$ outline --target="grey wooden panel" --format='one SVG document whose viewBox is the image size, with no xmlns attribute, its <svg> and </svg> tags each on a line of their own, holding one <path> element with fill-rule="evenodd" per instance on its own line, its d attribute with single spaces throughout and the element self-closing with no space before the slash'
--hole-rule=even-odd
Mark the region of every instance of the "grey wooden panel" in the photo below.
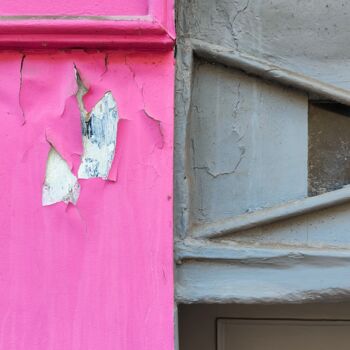
<svg viewBox="0 0 350 350">
<path fill-rule="evenodd" d="M 348 44 L 348 26 L 350 15 L 350 3 L 343 1 L 314 0 L 310 1 L 306 0 L 297 1 L 281 0 L 264 1 L 260 0 L 195 0 L 189 1 L 181 0 L 177 2 L 178 10 L 177 26 L 178 42 L 182 36 L 196 38 L 244 52 L 267 59 L 271 61 L 325 81 L 334 83 L 343 87 L 350 88 L 350 62 L 348 58 L 350 54 L 350 48 Z"/>
<path fill-rule="evenodd" d="M 261 303 L 302 302 L 322 300 L 336 300 L 350 298 L 350 275 L 349 262 L 347 258 L 341 259 L 320 259 L 316 258 L 304 260 L 302 255 L 291 255 L 289 259 L 265 260 L 251 258 L 248 262 L 243 259 L 232 261 L 189 261 L 177 266 L 176 298 L 178 302 L 189 303 L 193 302 L 224 303 L 234 302 L 243 303 Z"/>
<path fill-rule="evenodd" d="M 188 134 L 190 169 L 191 223 L 196 224 L 218 220 L 262 207 L 266 207 L 293 199 L 301 198 L 307 195 L 307 96 L 294 90 L 270 84 L 237 71 L 201 62 L 196 62 L 192 102 Z"/>
<path fill-rule="evenodd" d="M 320 350 L 348 350 L 350 341 L 350 321 L 324 321 L 310 320 L 306 321 L 296 320 L 257 320 L 227 319 L 219 319 L 217 324 L 218 350 Z"/>
<path fill-rule="evenodd" d="M 245 245 L 251 244 L 265 246 L 293 246 L 297 248 L 303 248 L 301 247 L 330 249 L 334 248 L 343 249 L 350 249 L 350 204 L 345 204 L 333 208 L 329 208 L 309 214 L 293 218 L 279 222 L 236 233 L 225 239 Z"/>
</svg>

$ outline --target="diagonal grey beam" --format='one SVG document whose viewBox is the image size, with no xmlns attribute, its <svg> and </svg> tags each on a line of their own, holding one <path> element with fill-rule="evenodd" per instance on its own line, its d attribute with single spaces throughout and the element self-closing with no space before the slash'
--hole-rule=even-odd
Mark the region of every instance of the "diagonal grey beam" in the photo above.
<svg viewBox="0 0 350 350">
<path fill-rule="evenodd" d="M 202 40 L 192 39 L 191 42 L 194 53 L 198 56 L 205 59 L 210 62 L 219 63 L 245 72 L 252 75 L 300 90 L 327 100 L 335 101 L 350 106 L 350 91 L 332 85 L 290 70 L 285 69 L 268 62 L 246 54 L 240 53 L 231 49 L 201 41 Z"/>
<path fill-rule="evenodd" d="M 345 203 L 350 201 L 350 186 L 346 186 L 341 189 L 330 192 L 320 195 L 287 202 L 268 208 L 256 210 L 256 211 L 235 216 L 234 217 L 208 224 L 201 225 L 191 229 L 191 236 L 195 238 L 217 238 L 240 231 L 271 223 L 306 214 Z"/>
</svg>

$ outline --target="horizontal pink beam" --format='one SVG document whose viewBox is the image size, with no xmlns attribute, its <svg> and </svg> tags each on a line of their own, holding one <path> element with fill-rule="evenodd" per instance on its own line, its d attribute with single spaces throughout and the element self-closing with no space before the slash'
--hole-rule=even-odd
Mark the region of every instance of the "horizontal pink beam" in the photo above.
<svg viewBox="0 0 350 350">
<path fill-rule="evenodd" d="M 0 13 L 3 15 L 55 15 L 107 15 L 144 15 L 148 13 L 148 7 L 149 5 L 147 0 L 129 0 L 125 1 L 107 0 L 82 0 L 66 1 L 44 0 L 15 0 L 0 0 Z"/>
<path fill-rule="evenodd" d="M 99 19 L 90 17 L 86 18 L 49 18 L 51 17 L 35 18 L 19 17 L 15 19 L 0 16 L 0 35 L 7 34 L 25 34 L 29 32 L 31 34 L 56 34 L 60 33 L 69 34 L 84 34 L 88 33 L 101 34 L 141 34 L 164 34 L 165 29 L 149 16 L 133 17 L 111 17 L 111 19 L 103 17 Z"/>
<path fill-rule="evenodd" d="M 144 36 L 140 37 L 132 36 L 119 36 L 95 35 L 90 37 L 86 35 L 57 35 L 53 36 L 47 35 L 0 35 L 0 48 L 5 49 L 16 49 L 20 47 L 22 49 L 63 49 L 72 48 L 93 49 L 113 49 L 120 48 L 125 49 L 148 50 L 170 50 L 174 45 L 174 40 L 168 36 Z"/>
<path fill-rule="evenodd" d="M 149 16 L 142 17 L 131 17 L 129 20 L 95 19 L 10 19 L 0 20 L 0 48 L 125 48 L 134 47 L 137 49 L 165 49 L 172 48 L 174 44 L 174 40 L 172 36 L 167 33 L 163 26 Z"/>
</svg>

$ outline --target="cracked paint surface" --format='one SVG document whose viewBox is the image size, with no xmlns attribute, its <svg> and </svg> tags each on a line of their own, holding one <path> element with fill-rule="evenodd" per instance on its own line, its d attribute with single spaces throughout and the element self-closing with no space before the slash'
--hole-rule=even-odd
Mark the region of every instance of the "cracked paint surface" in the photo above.
<svg viewBox="0 0 350 350">
<path fill-rule="evenodd" d="M 100 52 L 72 51 L 67 52 L 35 53 L 4 52 L 0 54 L 0 146 L 2 150 L 0 165 L 0 211 L 0 348 L 8 350 L 23 348 L 30 350 L 57 349 L 61 350 L 98 349 L 110 350 L 173 349 L 173 262 L 172 255 L 173 101 L 174 61 L 172 52 L 136 53 L 124 51 L 112 52 Z M 88 89 L 83 98 L 86 111 L 92 111 L 108 90 L 117 102 L 119 117 L 115 155 L 106 181 L 100 178 L 80 179 L 80 195 L 76 205 L 62 202 L 42 207 L 42 192 L 49 152 L 53 146 L 73 175 L 77 177 L 84 152 L 80 112 L 76 97 L 77 85 L 74 65 L 78 69 Z"/>
<path fill-rule="evenodd" d="M 271 86 L 234 70 L 229 70 L 223 66 L 213 66 L 197 58 L 193 66 L 193 93 L 191 97 L 191 116 L 189 120 L 189 131 L 187 135 L 189 148 L 189 169 L 187 173 L 193 186 L 189 203 L 192 226 L 223 219 L 298 198 L 304 198 L 307 190 L 307 124 L 305 98 L 302 94 L 294 94 L 290 91 Z M 283 104 L 283 114 L 281 115 L 281 106 Z M 288 168 L 288 177 L 284 174 Z"/>
<path fill-rule="evenodd" d="M 84 85 L 75 65 L 74 67 L 77 83 L 76 100 L 79 110 L 81 122 L 81 135 L 83 147 L 83 151 L 81 157 L 81 162 L 78 172 L 78 178 L 83 179 L 94 178 L 99 177 L 105 180 L 107 179 L 111 168 L 115 153 L 118 117 L 117 106 L 111 92 L 107 92 L 100 101 L 99 100 L 90 113 L 86 111 L 83 99 L 84 95 L 88 92 L 88 88 Z M 43 185 L 42 196 L 42 202 L 44 206 L 61 202 L 76 204 L 80 193 L 80 185 L 76 177 L 71 171 L 68 164 L 56 150 L 52 147 L 49 153 L 47 163 L 45 181 Z M 48 142 L 55 143 L 55 136 L 62 133 L 61 138 L 65 134 L 64 130 L 55 130 L 47 129 L 46 136 Z M 78 109 L 75 107 L 75 119 L 78 119 Z M 21 73 L 23 69 L 24 55 L 21 62 Z M 66 140 L 62 139 L 62 143 L 64 144 Z M 81 138 L 77 134 L 76 138 Z M 60 148 L 62 150 L 63 145 Z"/>
<path fill-rule="evenodd" d="M 99 102 L 95 106 L 89 114 L 88 120 L 82 119 L 82 130 L 84 151 L 78 173 L 78 178 L 85 179 L 99 177 L 107 180 L 114 157 L 116 144 L 117 127 L 118 119 L 118 114 L 116 102 L 111 93 L 107 92 Z"/>
</svg>

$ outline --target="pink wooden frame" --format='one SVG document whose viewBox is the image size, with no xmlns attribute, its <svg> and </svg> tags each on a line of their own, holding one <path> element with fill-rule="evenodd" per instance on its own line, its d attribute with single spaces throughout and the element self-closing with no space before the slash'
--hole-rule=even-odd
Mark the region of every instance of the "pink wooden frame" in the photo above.
<svg viewBox="0 0 350 350">
<path fill-rule="evenodd" d="M 160 49 L 165 50 L 173 48 L 175 35 L 173 13 L 173 0 L 149 0 L 148 4 L 149 10 L 147 15 L 143 16 L 31 16 L 0 16 L 0 48 L 99 48 L 122 48 L 149 49 Z"/>
</svg>

